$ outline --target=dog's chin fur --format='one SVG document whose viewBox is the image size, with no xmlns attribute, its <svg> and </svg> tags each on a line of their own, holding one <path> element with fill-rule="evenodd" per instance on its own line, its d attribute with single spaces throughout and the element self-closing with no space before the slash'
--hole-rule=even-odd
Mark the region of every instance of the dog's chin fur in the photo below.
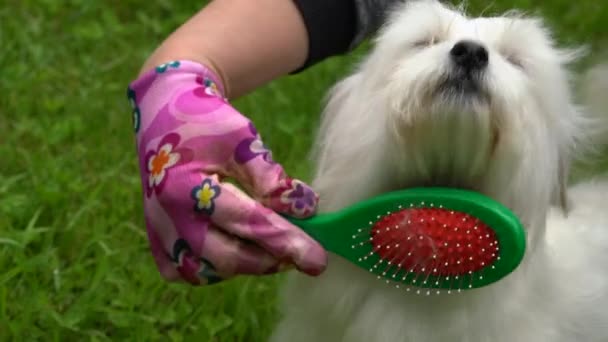
<svg viewBox="0 0 608 342">
<path fill-rule="evenodd" d="M 333 211 L 386 191 L 418 186 L 449 186 L 477 190 L 512 208 L 525 225 L 528 242 L 525 258 L 517 270 L 498 283 L 458 294 L 420 295 L 392 287 L 337 256 L 331 256 L 328 270 L 316 279 L 293 273 L 284 291 L 283 318 L 273 336 L 273 341 L 388 341 L 459 341 L 476 342 L 499 341 L 537 342 L 542 341 L 606 341 L 608 334 L 608 270 L 608 215 L 603 207 L 608 200 L 608 181 L 580 185 L 565 193 L 569 166 L 579 147 L 585 145 L 590 121 L 573 102 L 566 67 L 576 53 L 556 48 L 540 20 L 516 16 L 472 19 L 435 1 L 410 1 L 395 9 L 376 39 L 374 49 L 353 74 L 337 84 L 331 92 L 318 137 L 315 156 L 317 170 L 312 186 L 321 194 L 320 211 Z M 464 79 L 450 59 L 450 49 L 462 39 L 476 42 L 488 49 L 489 63 L 483 71 Z"/>
</svg>

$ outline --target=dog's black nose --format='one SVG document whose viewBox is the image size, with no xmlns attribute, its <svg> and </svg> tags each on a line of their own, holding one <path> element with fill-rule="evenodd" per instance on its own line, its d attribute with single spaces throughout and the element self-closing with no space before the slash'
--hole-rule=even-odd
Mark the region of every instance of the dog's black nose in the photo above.
<svg viewBox="0 0 608 342">
<path fill-rule="evenodd" d="M 468 71 L 477 71 L 487 67 L 489 60 L 488 52 L 486 48 L 480 44 L 472 41 L 460 41 L 454 45 L 450 52 L 450 56 L 454 63 Z"/>
</svg>

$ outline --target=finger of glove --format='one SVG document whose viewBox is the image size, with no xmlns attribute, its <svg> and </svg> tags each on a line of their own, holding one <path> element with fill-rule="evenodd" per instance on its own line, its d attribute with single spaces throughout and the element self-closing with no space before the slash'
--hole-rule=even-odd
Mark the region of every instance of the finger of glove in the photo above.
<svg viewBox="0 0 608 342">
<path fill-rule="evenodd" d="M 252 194 L 252 196 L 263 204 L 278 212 L 299 218 L 312 216 L 316 211 L 319 196 L 305 183 L 287 176 L 283 167 L 272 159 L 272 153 L 264 144 L 254 125 L 250 123 L 248 129 L 242 132 L 235 150 L 233 163 L 227 167 L 227 172 Z"/>
<path fill-rule="evenodd" d="M 275 273 L 287 269 L 281 261 L 276 259 L 258 246 L 246 242 L 235 236 L 228 235 L 216 227 L 211 226 L 208 232 L 203 248 L 199 251 L 193 250 L 186 240 L 182 239 L 176 241 L 173 252 L 177 270 L 183 279 L 193 284 L 200 285 L 212 284 L 240 275 L 263 275 Z"/>
<path fill-rule="evenodd" d="M 231 234 L 256 243 L 271 254 L 277 259 L 293 263 L 299 270 L 312 275 L 317 275 L 323 271 L 327 262 L 327 254 L 321 245 L 301 230 L 273 211 L 267 208 L 248 196 L 235 186 L 229 183 L 218 183 L 218 177 L 207 177 L 202 180 L 200 186 L 195 187 L 191 192 L 191 196 L 196 201 L 195 210 L 210 217 L 214 224 Z"/>
<path fill-rule="evenodd" d="M 188 163 L 172 169 L 171 178 L 166 187 L 159 193 L 158 202 L 154 197 L 146 201 L 146 221 L 153 254 L 161 274 L 167 279 L 174 280 L 179 278 L 196 285 L 211 284 L 241 274 L 268 274 L 284 270 L 286 261 L 278 259 L 258 245 L 245 241 L 233 234 L 223 231 L 218 226 L 213 224 L 207 212 L 198 210 L 205 206 L 200 202 L 212 203 L 220 191 L 216 191 L 217 176 L 208 176 L 195 172 L 197 166 Z M 200 198 L 194 199 L 192 193 L 197 193 Z"/>
<path fill-rule="evenodd" d="M 276 258 L 267 251 L 252 242 L 246 241 L 237 236 L 229 234 L 214 225 L 209 231 L 201 254 L 202 258 L 212 264 L 217 273 L 225 279 L 239 274 L 258 275 L 270 274 L 282 271 L 288 268 L 288 262 Z"/>
</svg>

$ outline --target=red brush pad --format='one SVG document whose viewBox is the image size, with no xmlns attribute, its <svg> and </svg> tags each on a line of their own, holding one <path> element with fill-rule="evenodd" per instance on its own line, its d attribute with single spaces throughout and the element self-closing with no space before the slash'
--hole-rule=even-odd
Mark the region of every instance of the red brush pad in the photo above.
<svg viewBox="0 0 608 342">
<path fill-rule="evenodd" d="M 373 250 L 385 261 L 396 267 L 413 273 L 438 276 L 455 276 L 468 274 L 493 264 L 498 256 L 498 245 L 494 231 L 477 219 L 467 214 L 440 208 L 410 208 L 393 213 L 383 217 L 372 226 L 371 233 Z"/>
</svg>

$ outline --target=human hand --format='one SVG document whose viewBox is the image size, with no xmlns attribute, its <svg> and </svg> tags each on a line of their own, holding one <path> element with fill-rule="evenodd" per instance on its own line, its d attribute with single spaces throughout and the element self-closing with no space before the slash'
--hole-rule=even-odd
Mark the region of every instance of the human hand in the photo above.
<svg viewBox="0 0 608 342">
<path fill-rule="evenodd" d="M 133 110 L 133 118 L 144 197 L 144 214 L 152 252 L 160 272 L 165 278 L 173 281 L 182 280 L 198 285 L 210 284 L 241 274 L 272 274 L 292 265 L 301 271 L 316 276 L 324 270 L 327 261 L 326 251 L 315 241 L 276 212 L 297 217 L 306 217 L 315 214 L 318 197 L 309 186 L 286 175 L 281 165 L 273 161 L 270 150 L 265 147 L 252 122 L 233 108 L 223 96 L 223 87 L 217 76 L 209 69 L 197 63 L 186 61 L 176 61 L 164 64 L 142 76 L 130 85 L 128 94 Z M 228 178 L 236 180 L 252 198 L 231 183 L 224 181 Z"/>
</svg>

